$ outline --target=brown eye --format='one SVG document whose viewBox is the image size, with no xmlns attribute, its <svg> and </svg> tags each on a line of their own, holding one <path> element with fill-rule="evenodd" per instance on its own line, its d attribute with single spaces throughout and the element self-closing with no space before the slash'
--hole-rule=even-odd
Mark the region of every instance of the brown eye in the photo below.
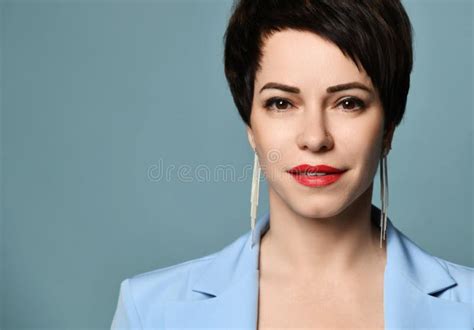
<svg viewBox="0 0 474 330">
<path fill-rule="evenodd" d="M 350 97 L 343 100 L 338 104 L 341 105 L 342 105 L 343 109 L 350 112 L 353 111 L 355 111 L 363 109 L 365 106 L 364 102 L 363 101 L 359 99 L 354 97 Z"/>
<path fill-rule="evenodd" d="M 283 111 L 288 110 L 287 106 L 290 105 L 291 105 L 291 103 L 284 99 L 280 98 L 272 98 L 268 100 L 267 100 L 265 104 L 265 108 L 269 110 L 273 110 L 272 107 L 274 104 L 276 108 L 274 109 L 277 111 Z"/>
</svg>

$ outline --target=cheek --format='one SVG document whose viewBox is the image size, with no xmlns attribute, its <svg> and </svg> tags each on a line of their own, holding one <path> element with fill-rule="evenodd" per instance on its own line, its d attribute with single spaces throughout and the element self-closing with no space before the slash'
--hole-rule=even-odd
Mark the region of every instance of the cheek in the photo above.
<svg viewBox="0 0 474 330">
<path fill-rule="evenodd" d="M 372 120 L 362 121 L 357 125 L 353 125 L 340 132 L 340 142 L 344 141 L 342 146 L 343 150 L 355 164 L 357 164 L 364 173 L 371 177 L 375 174 L 380 156 L 382 144 L 382 136 L 383 132 L 382 121 L 375 118 Z"/>
<path fill-rule="evenodd" d="M 267 178 L 272 177 L 280 172 L 281 168 L 285 162 L 285 158 L 291 148 L 291 131 L 284 127 L 276 123 L 271 123 L 271 121 L 267 121 L 264 125 L 257 125 L 254 129 L 254 137 L 257 147 L 257 153 L 258 151 L 260 165 Z"/>
</svg>

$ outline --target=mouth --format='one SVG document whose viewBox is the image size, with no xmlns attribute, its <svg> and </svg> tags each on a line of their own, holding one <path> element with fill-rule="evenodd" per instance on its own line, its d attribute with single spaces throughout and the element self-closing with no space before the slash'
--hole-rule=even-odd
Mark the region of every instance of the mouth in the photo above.
<svg viewBox="0 0 474 330">
<path fill-rule="evenodd" d="M 313 166 L 305 164 L 294 167 L 286 172 L 290 173 L 296 181 L 301 184 L 308 187 L 321 187 L 329 185 L 339 180 L 343 174 L 348 169 L 341 169 L 327 165 L 319 165 Z"/>
<path fill-rule="evenodd" d="M 308 173 L 302 172 L 289 172 L 290 174 L 303 176 L 314 177 L 325 176 L 333 174 L 335 174 L 336 173 L 331 173 L 317 172 L 313 173 L 309 172 Z M 342 173 L 341 171 L 340 173 Z"/>
<path fill-rule="evenodd" d="M 323 176 L 342 173 L 346 171 L 345 169 L 341 169 L 331 166 L 322 164 L 313 166 L 307 164 L 303 164 L 294 167 L 286 172 L 291 174 L 308 176 L 310 177 Z"/>
</svg>

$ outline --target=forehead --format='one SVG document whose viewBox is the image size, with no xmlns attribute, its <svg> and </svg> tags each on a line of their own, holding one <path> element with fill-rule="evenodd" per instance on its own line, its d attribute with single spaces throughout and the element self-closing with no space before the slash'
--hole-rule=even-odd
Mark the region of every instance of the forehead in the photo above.
<svg viewBox="0 0 474 330">
<path fill-rule="evenodd" d="M 333 43 L 310 31 L 282 30 L 274 33 L 264 40 L 262 49 L 261 68 L 256 74 L 256 85 L 260 86 L 269 81 L 275 81 L 296 84 L 303 88 L 305 85 L 326 87 L 328 85 L 357 81 L 364 83 L 371 86 L 371 80 L 363 69 L 360 70 L 350 58 L 345 56 L 341 50 Z"/>
</svg>

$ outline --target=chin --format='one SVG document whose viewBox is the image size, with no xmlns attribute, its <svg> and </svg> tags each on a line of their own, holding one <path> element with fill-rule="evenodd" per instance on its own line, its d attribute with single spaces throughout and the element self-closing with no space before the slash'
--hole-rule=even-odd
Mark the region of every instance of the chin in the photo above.
<svg viewBox="0 0 474 330">
<path fill-rule="evenodd" d="M 309 202 L 302 203 L 297 201 L 296 204 L 292 207 L 293 211 L 302 216 L 308 218 L 329 218 L 337 215 L 341 213 L 345 208 L 343 201 L 325 201 L 320 199 L 320 200 L 316 202 L 309 203 Z"/>
</svg>

